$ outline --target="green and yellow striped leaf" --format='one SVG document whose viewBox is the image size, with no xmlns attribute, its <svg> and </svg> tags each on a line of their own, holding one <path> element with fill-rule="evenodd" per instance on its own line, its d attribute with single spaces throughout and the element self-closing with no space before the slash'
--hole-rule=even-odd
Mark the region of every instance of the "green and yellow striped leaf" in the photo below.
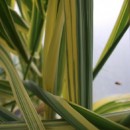
<svg viewBox="0 0 130 130">
<path fill-rule="evenodd" d="M 70 105 L 76 110 L 89 121 L 98 128 L 100 129 L 107 130 L 130 130 L 126 127 L 124 127 L 124 126 L 109 120 L 103 117 L 102 117 L 99 115 L 87 109 L 83 108 L 83 107 L 76 104 L 70 102 Z"/>
<path fill-rule="evenodd" d="M 56 79 L 56 74 L 58 66 L 57 66 L 58 64 L 59 52 L 62 35 L 64 22 L 64 10 L 63 1 L 60 1 L 58 10 L 56 20 L 55 17 L 57 9 L 55 6 L 58 6 L 56 5 L 56 1 L 54 0 L 54 1 L 48 1 L 50 2 L 48 6 L 50 5 L 55 1 L 53 6 L 55 7 L 50 8 L 48 7 L 48 16 L 51 9 L 55 8 L 54 9 L 56 10 L 53 10 L 54 16 L 51 17 L 50 19 L 51 15 L 46 18 L 48 19 L 46 20 L 51 20 L 53 21 L 49 21 L 46 26 L 46 31 L 47 31 L 45 35 L 45 45 L 43 51 L 43 57 L 44 61 L 43 68 L 43 82 L 45 89 L 52 93 L 54 92 L 54 88 Z M 54 17 L 55 21 L 52 18 Z M 49 24 L 50 22 L 50 26 Z M 53 28 L 50 28 L 51 27 Z"/>
<path fill-rule="evenodd" d="M 39 118 L 37 113 L 27 93 L 17 73 L 13 65 L 10 61 L 10 59 L 8 55 L 6 54 L 8 54 L 4 48 L 2 47 L 4 46 L 0 46 L 0 65 L 4 68 L 7 75 L 7 77 L 11 86 L 12 91 L 16 101 L 23 115 L 29 129 L 32 130 L 43 130 L 45 129 L 42 123 L 41 122 L 40 118 Z"/>
<path fill-rule="evenodd" d="M 52 94 L 44 90 L 44 91 L 33 82 L 31 81 L 27 82 L 26 83 L 26 87 L 38 97 L 43 101 L 45 102 L 52 108 L 63 118 L 69 123 L 75 127 L 75 128 L 81 130 L 79 129 L 84 130 L 86 129 L 91 130 L 98 130 L 98 128 L 97 128 L 81 115 L 68 104 L 67 101 L 57 96 L 55 96 Z"/>
</svg>

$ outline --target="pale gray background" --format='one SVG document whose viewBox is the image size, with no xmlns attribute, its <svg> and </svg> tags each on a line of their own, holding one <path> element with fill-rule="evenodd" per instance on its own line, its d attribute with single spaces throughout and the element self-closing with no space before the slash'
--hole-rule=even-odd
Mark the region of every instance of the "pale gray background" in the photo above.
<svg viewBox="0 0 130 130">
<path fill-rule="evenodd" d="M 128 29 L 128 30 L 123 37 L 113 53 L 110 58 L 104 66 L 102 70 L 98 75 L 94 81 L 93 86 L 93 96 L 94 94 L 93 100 L 94 102 L 105 97 L 112 95 L 126 93 L 130 93 L 130 29 Z M 94 0 L 94 61 L 93 59 L 94 67 L 100 55 L 103 48 L 106 43 L 111 32 L 123 2 L 123 0 Z M 115 82 L 117 81 L 121 83 L 121 85 L 116 85 Z"/>
</svg>

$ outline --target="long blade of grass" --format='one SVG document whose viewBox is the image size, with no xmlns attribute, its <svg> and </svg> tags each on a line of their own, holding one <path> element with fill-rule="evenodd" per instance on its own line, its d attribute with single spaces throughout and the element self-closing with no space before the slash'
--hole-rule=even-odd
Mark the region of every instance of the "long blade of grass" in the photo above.
<svg viewBox="0 0 130 130">
<path fill-rule="evenodd" d="M 44 50 L 43 53 L 44 61 L 46 64 L 46 61 L 48 53 L 50 46 L 51 41 L 52 39 L 55 26 L 56 19 L 58 6 L 58 0 L 49 0 L 47 11 L 46 21 L 45 34 Z"/>
<path fill-rule="evenodd" d="M 117 122 L 121 124 L 122 124 L 121 121 L 127 117 L 129 115 L 130 111 L 130 110 L 123 110 L 125 111 L 111 113 L 103 114 L 101 116 L 106 118 L 115 122 Z M 124 123 L 123 125 L 125 126 Z"/>
<path fill-rule="evenodd" d="M 48 3 L 47 14 L 46 18 L 45 33 L 45 38 L 44 45 L 43 54 L 44 62 L 46 62 L 47 57 L 50 46 L 51 40 L 52 38 L 55 25 L 57 13 L 58 5 L 58 0 L 52 0 L 54 1 L 49 1 Z M 44 69 L 44 66 L 43 67 Z"/>
<path fill-rule="evenodd" d="M 6 31 L 3 26 L 0 20 L 0 38 L 1 44 L 3 44 L 9 48 L 11 48 L 13 51 L 15 48 L 16 47 L 12 44 L 11 40 L 5 35 L 7 34 Z"/>
<path fill-rule="evenodd" d="M 63 30 L 61 42 L 60 47 L 59 53 L 58 64 L 57 72 L 55 84 L 54 89 L 54 94 L 60 96 L 63 94 L 63 92 L 62 94 L 65 80 L 65 69 L 66 65 L 65 67 L 66 63 L 66 47 L 65 32 L 65 27 Z M 66 87 L 67 89 L 67 86 Z"/>
<path fill-rule="evenodd" d="M 44 127 L 40 120 L 36 111 L 26 91 L 13 65 L 10 61 L 10 59 L 6 50 L 1 46 L 0 47 L 0 63 L 5 70 L 8 76 L 9 82 L 11 86 L 12 91 L 18 105 L 23 115 L 27 125 L 30 130 L 44 130 Z"/>
<path fill-rule="evenodd" d="M 3 93 L 8 95 L 12 95 L 12 93 L 11 89 L 9 85 L 9 82 L 6 80 L 0 80 L 0 93 Z"/>
<path fill-rule="evenodd" d="M 78 41 L 78 48 L 79 66 L 79 81 L 80 91 L 79 89 L 80 95 L 81 105 L 87 108 L 92 109 L 92 82 L 93 78 L 92 73 L 92 69 L 93 49 L 93 0 L 77 0 L 77 5 L 78 15 L 77 19 L 78 23 L 77 22 L 78 29 L 77 33 Z"/>
<path fill-rule="evenodd" d="M 64 25 L 64 9 L 63 9 L 63 1 L 60 1 L 60 3 L 59 3 L 59 8 L 58 8 L 57 17 L 55 22 L 55 25 L 54 25 L 54 32 L 53 32 L 52 37 L 50 36 L 50 38 L 49 39 L 51 40 L 50 43 L 49 43 L 45 41 L 45 45 L 47 46 L 44 48 L 45 50 L 43 51 L 43 52 L 45 55 L 43 55 L 44 56 L 44 65 L 43 65 L 43 81 L 44 81 L 44 85 L 46 87 L 45 89 L 47 89 L 48 91 L 53 93 L 54 92 L 55 81 L 56 81 L 56 73 L 57 73 L 57 68 L 58 66 L 57 65 L 58 65 L 58 58 L 59 58 L 59 49 L 60 49 L 60 43 L 61 43 L 62 33 L 63 32 L 63 25 Z M 49 50 L 48 51 L 46 49 L 48 49 L 48 48 L 46 48 L 48 45 L 46 45 L 46 44 L 51 44 L 49 45 Z M 44 51 L 47 51 L 44 53 Z M 49 30 L 47 30 L 48 32 Z M 48 36 L 46 36 L 48 38 Z M 47 55 L 46 55 L 47 52 Z M 51 33 L 51 31 L 50 32 Z M 52 3 L 53 3 L 53 2 Z M 50 25 L 51 26 L 51 25 Z M 51 30 L 51 29 L 50 30 Z M 51 39 L 50 38 L 51 38 Z"/>
<path fill-rule="evenodd" d="M 70 105 L 76 110 L 89 121 L 93 124 L 100 129 L 107 130 L 130 130 L 126 127 L 124 127 L 124 126 L 109 120 L 100 116 L 93 112 L 78 105 L 70 102 Z"/>
<path fill-rule="evenodd" d="M 124 95 L 115 96 L 111 97 L 105 98 L 104 99 L 99 101 L 94 104 L 94 111 L 99 114 L 103 114 L 108 113 L 121 111 L 126 110 L 130 110 L 130 94 L 126 94 Z"/>
<path fill-rule="evenodd" d="M 16 27 L 18 31 L 20 31 L 24 33 L 27 33 L 29 29 L 29 27 L 23 18 L 20 17 L 17 12 L 10 8 L 9 9 L 11 14 L 14 21 Z"/>
<path fill-rule="evenodd" d="M 28 44 L 32 55 L 33 53 L 33 56 L 35 52 L 38 48 L 39 44 L 41 44 L 41 42 L 43 35 L 43 29 L 44 19 L 42 15 L 39 11 L 36 4 L 37 4 L 35 0 L 33 3 L 32 16 L 30 27 L 29 32 L 29 39 Z"/>
<path fill-rule="evenodd" d="M 66 43 L 67 43 L 66 47 L 67 55 L 66 53 L 67 57 L 67 69 L 68 85 L 69 97 L 71 101 L 73 101 L 77 103 L 79 103 L 79 94 L 78 87 L 79 83 L 78 82 L 78 62 L 77 49 L 78 51 L 77 43 L 77 39 L 76 16 L 76 0 L 64 0 L 65 15 L 65 19 L 66 35 Z"/>
<path fill-rule="evenodd" d="M 38 8 L 41 15 L 41 17 L 43 17 L 45 12 L 44 5 L 45 1 L 41 0 L 36 0 L 37 5 L 37 9 Z"/>
<path fill-rule="evenodd" d="M 56 120 L 52 121 L 44 121 L 44 123 L 46 130 L 75 130 L 75 128 L 74 128 L 69 124 L 65 121 L 59 120 Z M 5 130 L 13 130 L 11 129 L 16 130 L 28 130 L 28 129 L 25 123 L 23 122 L 14 122 L 11 124 L 12 123 L 0 124 L 0 129 Z"/>
<path fill-rule="evenodd" d="M 52 2 L 54 1 L 49 1 L 53 4 L 50 4 L 48 4 L 57 10 L 54 10 L 54 14 L 57 17 L 53 16 L 52 22 L 54 19 L 55 20 L 53 24 L 52 24 L 54 28 L 47 28 L 50 21 L 49 22 L 46 26 L 46 30 L 45 39 L 45 45 L 43 49 L 43 62 L 44 60 L 43 69 L 43 87 L 45 87 L 45 89 L 52 93 L 54 93 L 55 89 L 56 82 L 57 78 L 56 79 L 58 67 L 59 53 L 60 46 L 61 42 L 62 35 L 64 22 L 64 16 L 63 1 L 61 1 L 60 0 L 59 5 L 60 6 L 56 5 Z M 52 116 L 52 112 L 49 107 L 48 110 L 48 112 L 46 112 L 46 118 L 51 118 Z M 48 7 L 48 14 L 50 10 L 51 12 L 51 8 Z M 49 20 L 50 16 L 47 16 L 48 20 Z M 55 2 L 58 4 L 58 1 L 56 0 Z M 51 36 L 51 34 L 52 32 L 52 38 Z M 50 31 L 50 33 L 49 33 L 48 31 Z M 49 36 L 50 34 L 50 36 L 50 37 L 47 36 Z M 51 26 L 50 24 L 49 26 Z M 48 39 L 46 38 L 50 38 Z"/>
<path fill-rule="evenodd" d="M 2 45 L 4 43 L 5 46 L 6 44 L 6 43 L 14 49 L 18 51 L 16 52 L 19 52 L 22 57 L 26 62 L 27 64 L 29 60 L 29 50 L 28 52 L 26 47 L 25 49 L 25 43 L 21 37 L 20 38 L 19 34 L 16 29 L 12 18 L 11 15 L 11 14 L 6 4 L 5 0 L 1 1 L 0 2 L 1 2 L 0 5 L 2 8 L 0 8 L 3 11 L 0 11 L 0 19 L 1 17 L 0 23 L 0 27 L 1 27 L 3 31 L 0 33 L 2 33 L 1 35 L 3 39 L 4 37 L 5 41 L 2 41 Z M 39 76 L 40 74 L 37 68 L 36 69 L 36 65 L 34 68 L 34 63 L 32 63 L 31 66 L 35 71 L 35 73 L 36 71 Z"/>
<path fill-rule="evenodd" d="M 125 126 L 130 128 L 130 114 L 128 115 L 120 121 L 121 124 Z"/>
<path fill-rule="evenodd" d="M 33 2 L 32 17 L 30 27 L 28 37 L 28 45 L 30 50 L 31 56 L 26 70 L 24 78 L 25 79 L 29 70 L 34 57 L 38 50 L 39 46 L 43 45 L 42 44 L 43 30 L 44 25 L 43 27 L 44 23 L 44 16 L 40 13 L 38 8 L 37 7 L 37 2 L 35 1 Z"/>
<path fill-rule="evenodd" d="M 16 0 L 17 2 L 18 7 L 20 12 L 22 16 L 28 24 L 30 24 L 32 13 L 32 9 L 33 5 L 31 4 L 33 4 L 33 0 Z"/>
<path fill-rule="evenodd" d="M 3 121 L 21 121 L 20 118 L 19 118 L 12 113 L 7 110 L 3 107 L 0 106 L 0 119 L 1 117 L 5 120 Z"/>
<path fill-rule="evenodd" d="M 15 4 L 15 0 L 6 0 L 7 4 L 11 7 L 14 8 Z"/>
<path fill-rule="evenodd" d="M 128 0 L 124 0 L 124 3 L 123 4 L 117 20 L 110 36 L 102 53 L 97 63 L 95 68 L 94 69 L 93 74 L 93 78 L 95 78 L 98 73 L 103 66 L 105 64 L 109 57 L 111 55 L 115 48 L 118 44 L 120 40 L 123 36 L 128 28 L 129 28 L 130 22 L 130 16 L 129 18 L 130 14 L 129 9 L 130 1 Z"/>
<path fill-rule="evenodd" d="M 46 103 L 52 108 L 60 115 L 69 123 L 75 127 L 77 129 L 86 130 L 84 129 L 93 130 L 97 130 L 97 128 L 93 125 L 90 123 L 85 119 L 76 111 L 63 99 L 57 96 L 55 96 L 48 92 L 44 90 L 44 91 L 33 82 L 31 81 L 27 82 L 26 83 L 26 87 L 38 97 L 43 101 Z"/>
<path fill-rule="evenodd" d="M 5 0 L 1 0 L 3 1 L 0 1 L 0 22 L 5 30 L 6 32 L 6 38 L 7 36 L 10 41 L 11 44 L 12 42 L 12 46 L 15 46 L 15 49 L 18 50 L 18 51 L 26 62 L 28 62 L 28 53 L 25 47 L 25 45 L 20 38 L 14 24 L 13 20 L 11 16 L 11 14 L 9 10 Z"/>
</svg>

